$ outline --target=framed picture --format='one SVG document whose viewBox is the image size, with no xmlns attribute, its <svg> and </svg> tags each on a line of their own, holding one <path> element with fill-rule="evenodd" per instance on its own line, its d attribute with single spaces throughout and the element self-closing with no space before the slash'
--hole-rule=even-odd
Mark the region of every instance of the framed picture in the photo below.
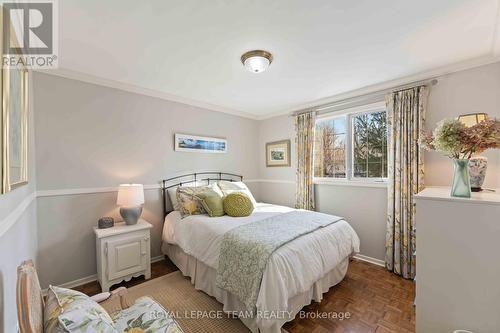
<svg viewBox="0 0 500 333">
<path fill-rule="evenodd" d="M 291 165 L 290 150 L 290 140 L 281 140 L 283 141 L 270 142 L 266 144 L 266 167 L 287 167 Z"/>
<path fill-rule="evenodd" d="M 225 139 L 219 138 L 196 136 L 176 133 L 175 136 L 175 143 L 174 145 L 175 151 L 188 152 L 220 153 L 227 153 L 227 142 Z"/>
<path fill-rule="evenodd" d="M 1 126 L 1 154 L 2 158 L 1 169 L 1 192 L 5 193 L 28 183 L 28 79 L 28 71 L 22 63 L 15 67 L 3 67 L 1 70 L 1 87 L 0 89 L 2 97 Z M 16 45 L 20 45 L 13 34 L 11 42 Z"/>
</svg>

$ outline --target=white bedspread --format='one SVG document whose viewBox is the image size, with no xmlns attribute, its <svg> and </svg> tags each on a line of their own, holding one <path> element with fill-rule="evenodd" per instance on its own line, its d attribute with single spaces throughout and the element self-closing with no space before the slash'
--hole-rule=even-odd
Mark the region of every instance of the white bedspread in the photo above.
<svg viewBox="0 0 500 333">
<path fill-rule="evenodd" d="M 284 245 L 273 253 L 265 270 L 257 303 L 257 310 L 266 311 L 286 311 L 288 299 L 302 292 L 309 290 L 314 283 L 333 269 L 347 257 L 355 252 L 359 252 L 359 238 L 353 229 L 344 219 L 333 224 L 300 237 Z M 205 215 L 189 216 L 181 220 L 179 212 L 175 211 L 166 216 L 163 232 L 163 241 L 180 246 L 184 252 L 196 258 L 212 268 L 216 269 L 218 265 L 219 250 L 224 233 L 240 225 L 248 223 L 294 210 L 287 207 L 258 203 L 252 215 L 247 217 L 235 218 L 227 216 L 212 218 Z"/>
</svg>

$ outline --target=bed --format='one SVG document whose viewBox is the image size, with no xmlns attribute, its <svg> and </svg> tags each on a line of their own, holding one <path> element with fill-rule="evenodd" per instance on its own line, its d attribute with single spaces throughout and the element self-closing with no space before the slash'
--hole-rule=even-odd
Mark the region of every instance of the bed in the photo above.
<svg viewBox="0 0 500 333">
<path fill-rule="evenodd" d="M 214 297 L 223 304 L 224 311 L 237 315 L 252 332 L 273 333 L 281 332 L 283 324 L 293 319 L 304 306 L 314 301 L 321 302 L 323 294 L 343 279 L 347 271 L 350 256 L 359 251 L 359 239 L 352 227 L 343 219 L 339 218 L 333 223 L 302 235 L 284 244 L 272 252 L 265 267 L 259 289 L 254 311 L 249 312 L 248 307 L 234 294 L 218 287 L 216 281 L 222 242 L 225 234 L 241 226 L 265 222 L 275 217 L 285 217 L 298 210 L 287 207 L 263 203 L 257 203 L 251 216 L 234 218 L 229 216 L 211 217 L 204 215 L 193 215 L 182 218 L 178 211 L 165 211 L 165 220 L 162 237 L 162 252 L 169 257 L 185 276 L 189 276 L 196 289 L 201 290 Z M 209 182 L 233 179 L 242 180 L 242 176 L 220 173 L 215 173 L 215 177 L 201 177 L 201 181 Z M 163 192 L 167 201 L 167 189 L 188 183 L 182 180 L 174 185 L 167 185 L 164 180 Z M 201 174 L 182 175 L 195 177 L 195 182 L 199 184 Z"/>
</svg>

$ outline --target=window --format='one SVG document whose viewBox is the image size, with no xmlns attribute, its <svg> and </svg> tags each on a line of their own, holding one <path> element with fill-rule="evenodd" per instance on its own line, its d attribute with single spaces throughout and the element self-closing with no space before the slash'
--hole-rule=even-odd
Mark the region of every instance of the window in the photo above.
<svg viewBox="0 0 500 333">
<path fill-rule="evenodd" d="M 315 177 L 346 178 L 346 120 L 344 116 L 320 120 L 316 121 L 314 155 L 314 173 Z"/>
<path fill-rule="evenodd" d="M 352 116 L 352 130 L 353 152 L 352 156 L 353 174 L 353 178 L 387 178 L 387 140 L 386 111 L 379 112 L 365 113 Z"/>
<path fill-rule="evenodd" d="M 316 122 L 314 149 L 314 177 L 319 178 L 353 180 L 383 180 L 387 178 L 387 131 L 385 106 L 375 105 L 360 111 L 353 110 L 342 114 L 318 118 Z"/>
</svg>

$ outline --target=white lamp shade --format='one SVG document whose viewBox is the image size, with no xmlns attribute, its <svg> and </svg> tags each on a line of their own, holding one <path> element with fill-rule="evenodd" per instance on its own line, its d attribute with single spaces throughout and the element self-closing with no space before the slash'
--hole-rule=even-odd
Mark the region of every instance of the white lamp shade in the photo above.
<svg viewBox="0 0 500 333">
<path fill-rule="evenodd" d="M 269 67 L 270 63 L 269 59 L 266 58 L 262 56 L 252 56 L 245 60 L 244 65 L 249 71 L 255 73 L 259 73 L 264 71 Z"/>
<path fill-rule="evenodd" d="M 144 192 L 142 184 L 120 184 L 117 197 L 117 206 L 132 207 L 143 205 L 144 201 Z"/>
</svg>

